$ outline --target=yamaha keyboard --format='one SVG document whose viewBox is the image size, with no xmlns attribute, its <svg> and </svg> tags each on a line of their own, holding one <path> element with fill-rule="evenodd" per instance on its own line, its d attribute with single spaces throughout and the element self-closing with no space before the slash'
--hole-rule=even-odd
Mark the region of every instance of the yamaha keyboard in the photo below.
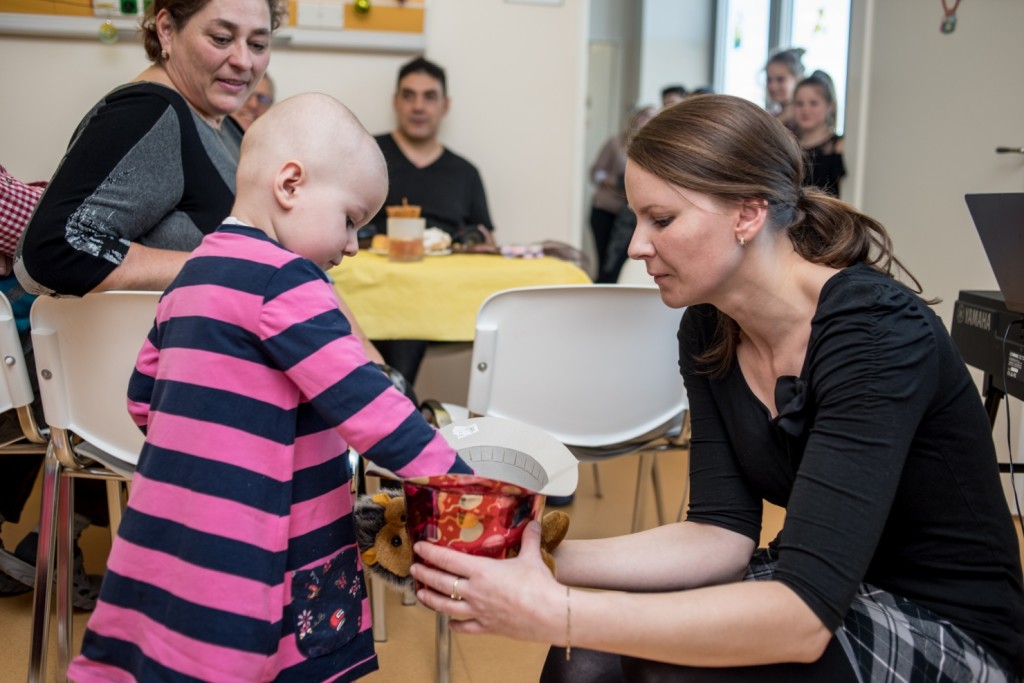
<svg viewBox="0 0 1024 683">
<path fill-rule="evenodd" d="M 1024 314 L 1007 310 L 1002 294 L 998 291 L 961 291 L 955 305 L 951 335 L 963 359 L 969 365 L 985 372 L 984 390 L 986 407 L 993 422 L 1000 398 L 1006 393 L 1024 401 L 1024 327 L 1019 321 L 1024 319 Z"/>
</svg>

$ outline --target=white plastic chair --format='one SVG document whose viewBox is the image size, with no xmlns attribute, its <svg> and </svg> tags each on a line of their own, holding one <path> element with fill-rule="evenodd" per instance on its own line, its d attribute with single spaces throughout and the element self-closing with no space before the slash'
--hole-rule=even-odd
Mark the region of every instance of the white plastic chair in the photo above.
<svg viewBox="0 0 1024 683">
<path fill-rule="evenodd" d="M 38 425 L 31 407 L 35 396 L 30 380 L 29 373 L 11 305 L 6 296 L 0 293 L 0 357 L 3 361 L 2 376 L 0 383 L 0 414 L 12 410 L 16 411 L 22 433 L 0 444 L 0 454 L 38 454 L 45 453 L 48 439 L 45 431 Z"/>
<path fill-rule="evenodd" d="M 159 292 L 110 292 L 77 298 L 39 298 L 31 310 L 32 336 L 44 414 L 52 437 L 45 461 L 36 574 L 29 681 L 44 681 L 54 573 L 57 579 L 58 647 L 58 680 L 64 680 L 71 653 L 71 589 L 73 498 L 72 477 L 107 479 L 111 534 L 115 535 L 121 515 L 122 487 L 132 476 L 145 438 L 127 413 L 126 398 L 129 379 L 139 351 L 154 321 Z"/>
<path fill-rule="evenodd" d="M 7 455 L 43 455 L 47 450 L 48 433 L 37 422 L 32 406 L 35 394 L 30 381 L 29 371 L 11 305 L 7 297 L 0 292 L 0 356 L 3 362 L 0 383 L 0 414 L 11 413 L 11 428 L 15 419 L 19 428 L 15 431 L 6 429 L 0 444 L 0 457 Z M 35 569 L 12 554 L 6 553 L 0 554 L 0 568 L 9 575 L 25 583 L 30 583 Z"/>
<path fill-rule="evenodd" d="M 616 284 L 654 286 L 653 279 L 647 272 L 645 262 L 641 260 L 631 259 L 627 259 L 623 265 Z"/>
<path fill-rule="evenodd" d="M 611 457 L 640 454 L 632 530 L 639 530 L 645 505 L 646 480 L 653 479 L 659 523 L 664 521 L 654 450 L 675 446 L 683 433 L 689 406 L 679 372 L 677 334 L 682 311 L 665 306 L 656 287 L 621 285 L 568 285 L 511 289 L 494 294 L 483 303 L 478 313 L 467 406 L 471 414 L 508 418 L 538 427 L 563 442 L 580 461 L 596 462 Z"/>
</svg>

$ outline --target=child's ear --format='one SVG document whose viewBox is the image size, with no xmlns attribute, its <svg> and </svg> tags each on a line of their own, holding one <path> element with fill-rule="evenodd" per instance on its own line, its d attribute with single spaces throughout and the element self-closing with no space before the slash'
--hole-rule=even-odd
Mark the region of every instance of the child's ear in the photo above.
<svg viewBox="0 0 1024 683">
<path fill-rule="evenodd" d="M 277 201 L 282 208 L 286 210 L 293 208 L 298 188 L 305 179 L 304 167 L 300 161 L 291 160 L 283 164 L 274 178 L 274 194 Z"/>
</svg>

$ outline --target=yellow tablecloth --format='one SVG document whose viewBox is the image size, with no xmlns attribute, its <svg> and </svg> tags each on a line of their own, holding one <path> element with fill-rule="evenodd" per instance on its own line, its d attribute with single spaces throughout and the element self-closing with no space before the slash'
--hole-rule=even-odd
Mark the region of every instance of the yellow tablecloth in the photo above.
<svg viewBox="0 0 1024 683">
<path fill-rule="evenodd" d="M 476 315 L 482 301 L 495 292 L 514 287 L 561 284 L 587 284 L 591 281 L 585 272 L 568 262 L 550 257 L 535 259 L 508 258 L 498 255 L 474 254 L 456 254 L 444 256 L 427 256 L 420 263 L 390 263 L 386 257 L 367 251 L 360 251 L 357 256 L 345 260 L 330 272 L 336 291 L 346 300 L 369 339 L 421 339 L 433 341 L 473 341 Z"/>
</svg>

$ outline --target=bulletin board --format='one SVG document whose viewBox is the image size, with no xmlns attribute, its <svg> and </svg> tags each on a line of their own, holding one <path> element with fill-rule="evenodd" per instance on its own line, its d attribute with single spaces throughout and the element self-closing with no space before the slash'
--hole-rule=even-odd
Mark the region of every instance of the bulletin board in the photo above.
<svg viewBox="0 0 1024 683">
<path fill-rule="evenodd" d="M 365 51 L 422 52 L 426 47 L 425 23 L 427 0 L 287 0 L 287 18 L 275 35 L 274 47 L 317 48 Z M 138 23 L 147 0 L 0 0 L 0 35 L 29 35 L 93 39 L 109 41 L 113 38 L 138 38 Z"/>
</svg>

